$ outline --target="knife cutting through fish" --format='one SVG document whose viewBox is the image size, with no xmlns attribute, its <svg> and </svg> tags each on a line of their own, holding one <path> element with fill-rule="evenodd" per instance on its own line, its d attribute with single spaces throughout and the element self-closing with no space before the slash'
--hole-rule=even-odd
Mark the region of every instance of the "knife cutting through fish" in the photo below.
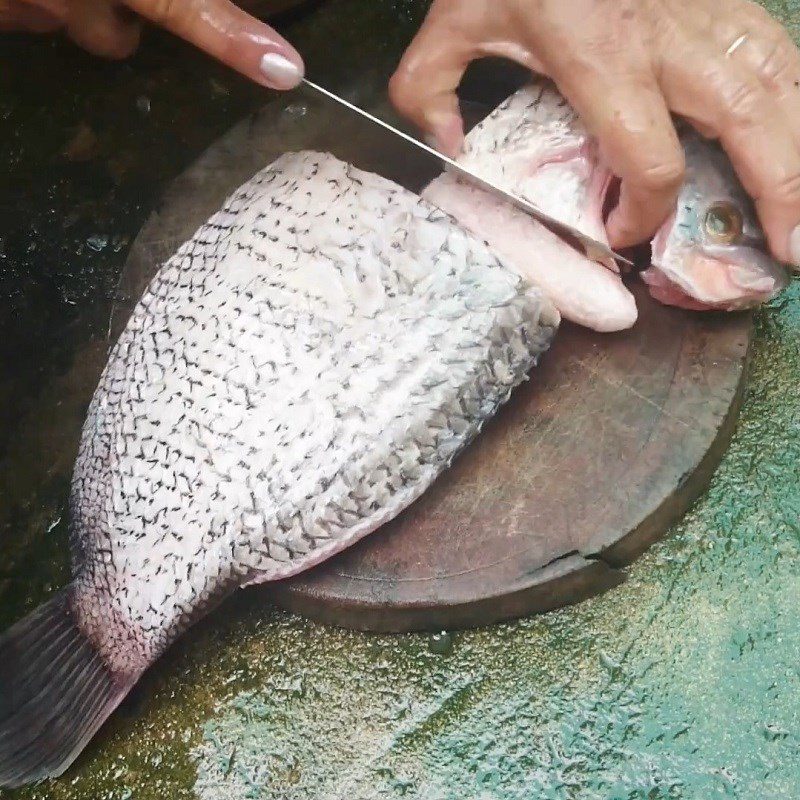
<svg viewBox="0 0 800 800">
<path fill-rule="evenodd" d="M 587 255 L 594 260 L 610 265 L 617 261 L 632 268 L 633 262 L 611 249 L 608 244 L 588 236 L 582 231 L 550 215 L 530 201 L 507 190 L 498 184 L 465 167 L 455 160 L 355 105 L 341 97 L 304 77 L 302 83 L 319 93 L 336 102 L 389 132 L 439 160 L 446 168 L 456 173 L 460 178 L 531 216 L 549 229 L 562 236 L 580 243 Z"/>
<path fill-rule="evenodd" d="M 286 153 L 246 182 L 157 271 L 110 354 L 85 420 L 70 492 L 71 583 L 0 637 L 0 786 L 17 786 L 63 773 L 142 675 L 187 628 L 237 588 L 293 576 L 340 552 L 396 516 L 431 486 L 530 374 L 556 334 L 561 316 L 600 330 L 622 330 L 636 320 L 636 305 L 617 274 L 595 263 L 539 224 L 525 204 L 545 196 L 556 218 L 602 244 L 602 197 L 610 178 L 574 114 L 553 89 L 531 86 L 512 96 L 469 135 L 460 164 L 480 163 L 490 182 L 525 198 L 522 209 L 450 171 L 433 181 L 420 196 L 323 152 Z M 728 164 L 711 143 L 685 139 L 690 169 L 677 211 L 656 236 L 648 284 L 663 302 L 703 308 L 740 308 L 770 298 L 786 284 L 786 274 L 761 248 L 763 237 Z"/>
</svg>

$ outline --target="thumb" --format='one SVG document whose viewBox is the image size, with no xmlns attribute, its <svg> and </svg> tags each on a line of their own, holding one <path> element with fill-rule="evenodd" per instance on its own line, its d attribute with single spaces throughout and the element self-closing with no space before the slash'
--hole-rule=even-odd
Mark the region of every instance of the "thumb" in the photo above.
<svg viewBox="0 0 800 800">
<path fill-rule="evenodd" d="M 303 60 L 297 51 L 273 29 L 243 11 L 228 0 L 125 0 L 128 6 L 147 20 L 163 27 L 258 83 L 270 88 L 287 90 L 299 85 L 304 73 Z"/>
<path fill-rule="evenodd" d="M 457 156 L 463 143 L 464 131 L 456 91 L 469 64 L 478 54 L 470 37 L 454 30 L 454 14 L 449 7 L 434 4 L 422 27 L 406 51 L 389 84 L 389 95 L 397 110 L 417 125 L 440 151 L 452 157 Z"/>
</svg>

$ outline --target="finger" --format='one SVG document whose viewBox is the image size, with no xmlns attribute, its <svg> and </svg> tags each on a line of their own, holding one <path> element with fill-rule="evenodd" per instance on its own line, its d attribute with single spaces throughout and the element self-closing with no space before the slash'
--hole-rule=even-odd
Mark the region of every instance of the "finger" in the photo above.
<svg viewBox="0 0 800 800">
<path fill-rule="evenodd" d="M 800 150 L 783 110 L 750 69 L 701 45 L 685 49 L 680 58 L 668 62 L 662 71 L 662 85 L 672 108 L 714 130 L 726 151 L 745 189 L 754 198 L 761 222 L 775 257 L 796 264 L 800 264 L 800 234 L 794 231 L 800 220 Z"/>
<path fill-rule="evenodd" d="M 145 18 L 165 28 L 251 79 L 270 88 L 287 90 L 299 85 L 304 73 L 302 57 L 291 45 L 271 28 L 243 11 L 227 0 L 126 0 L 127 5 Z"/>
<path fill-rule="evenodd" d="M 36 33 L 48 33 L 58 30 L 62 25 L 66 11 L 62 4 L 57 2 L 34 6 L 26 2 L 19 2 L 7 7 L 0 7 L 0 30 L 14 31 L 15 30 Z"/>
<path fill-rule="evenodd" d="M 622 180 L 619 202 L 609 217 L 607 227 L 610 243 L 615 247 L 628 247 L 650 238 L 674 209 L 685 168 L 684 156 L 663 95 L 653 79 L 645 78 L 646 69 L 637 70 L 638 75 L 607 68 L 601 70 L 569 71 L 569 75 L 555 77 L 559 88 L 597 138 L 603 155 L 611 170 Z"/>
<path fill-rule="evenodd" d="M 119 59 L 128 57 L 134 52 L 139 42 L 141 27 L 140 21 L 128 11 L 107 0 L 71 0 L 66 26 L 67 35 L 78 45 L 89 52 L 102 57 Z"/>
<path fill-rule="evenodd" d="M 468 65 L 476 56 L 476 47 L 472 32 L 465 30 L 451 4 L 434 4 L 422 27 L 403 56 L 389 83 L 389 95 L 396 108 L 427 134 L 433 145 L 454 158 L 460 151 L 464 137 L 463 124 L 456 92 Z"/>
<path fill-rule="evenodd" d="M 722 40 L 721 45 L 733 60 L 752 71 L 758 78 L 767 91 L 771 93 L 784 114 L 787 122 L 796 140 L 800 143 L 800 53 L 786 31 L 778 24 L 770 20 L 769 24 L 752 33 L 744 32 L 725 45 L 726 40 Z"/>
</svg>

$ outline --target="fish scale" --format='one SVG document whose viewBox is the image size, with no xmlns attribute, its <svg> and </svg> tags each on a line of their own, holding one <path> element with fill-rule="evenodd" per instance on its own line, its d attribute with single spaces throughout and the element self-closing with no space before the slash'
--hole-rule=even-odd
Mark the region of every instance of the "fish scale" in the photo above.
<svg viewBox="0 0 800 800">
<path fill-rule="evenodd" d="M 110 356 L 88 411 L 70 492 L 73 583 L 0 640 L 0 785 L 13 785 L 63 771 L 146 668 L 198 617 L 236 587 L 289 577 L 337 553 L 392 518 L 422 494 L 490 418 L 546 350 L 560 320 L 554 306 L 444 212 L 390 182 L 317 152 L 286 154 L 249 181 L 163 265 L 140 300 Z M 23 639 L 53 655 L 46 670 L 31 676 L 17 649 Z M 77 685 L 74 675 L 92 675 L 91 685 Z M 73 716 L 78 703 L 88 711 L 80 720 Z"/>
</svg>

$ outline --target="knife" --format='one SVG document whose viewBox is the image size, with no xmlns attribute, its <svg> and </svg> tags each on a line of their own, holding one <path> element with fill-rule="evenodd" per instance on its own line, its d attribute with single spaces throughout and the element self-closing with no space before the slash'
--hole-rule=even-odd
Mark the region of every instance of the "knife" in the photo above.
<svg viewBox="0 0 800 800">
<path fill-rule="evenodd" d="M 390 132 L 437 159 L 467 182 L 509 203 L 521 211 L 528 214 L 560 237 L 572 242 L 578 241 L 588 257 L 601 263 L 610 259 L 630 267 L 634 266 L 632 262 L 613 250 L 607 245 L 550 216 L 528 200 L 511 193 L 494 183 L 466 169 L 452 159 L 408 134 L 396 128 L 321 86 L 304 77 L 303 84 Z"/>
</svg>

